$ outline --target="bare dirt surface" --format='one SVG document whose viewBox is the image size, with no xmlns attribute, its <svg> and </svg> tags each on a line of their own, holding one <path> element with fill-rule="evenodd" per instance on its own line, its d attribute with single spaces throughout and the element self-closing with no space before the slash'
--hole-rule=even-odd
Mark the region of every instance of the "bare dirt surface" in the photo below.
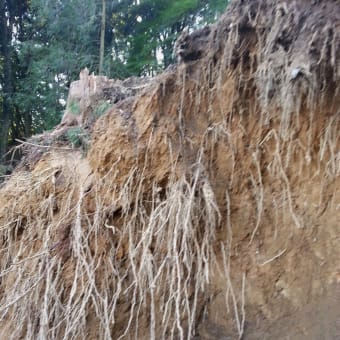
<svg viewBox="0 0 340 340">
<path fill-rule="evenodd" d="M 24 161 L 31 165 L 19 169 L 0 187 L 0 338 L 9 339 L 216 339 L 340 339 L 340 14 L 338 1 L 281 1 L 239 0 L 231 3 L 226 13 L 217 24 L 189 35 L 183 35 L 176 46 L 179 63 L 150 81 L 142 91 L 114 102 L 90 129 L 91 145 L 86 155 L 78 150 L 49 146 L 38 156 L 28 151 Z"/>
</svg>

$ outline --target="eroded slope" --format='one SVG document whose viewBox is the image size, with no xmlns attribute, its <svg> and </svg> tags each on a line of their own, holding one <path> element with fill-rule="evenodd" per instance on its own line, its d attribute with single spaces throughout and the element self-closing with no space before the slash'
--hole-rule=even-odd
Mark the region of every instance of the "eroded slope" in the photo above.
<svg viewBox="0 0 340 340">
<path fill-rule="evenodd" d="M 293 2 L 248 0 L 233 2 L 218 24 L 182 38 L 177 45 L 181 63 L 154 79 L 137 99 L 121 101 L 97 121 L 91 136 L 91 147 L 86 158 L 73 151 L 50 150 L 29 172 L 19 171 L 1 188 L 0 205 L 1 261 L 0 301 L 1 335 L 7 338 L 138 338 L 256 339 L 260 338 L 297 339 L 337 338 L 339 330 L 339 257 L 340 182 L 339 41 L 340 16 L 336 1 Z"/>
</svg>

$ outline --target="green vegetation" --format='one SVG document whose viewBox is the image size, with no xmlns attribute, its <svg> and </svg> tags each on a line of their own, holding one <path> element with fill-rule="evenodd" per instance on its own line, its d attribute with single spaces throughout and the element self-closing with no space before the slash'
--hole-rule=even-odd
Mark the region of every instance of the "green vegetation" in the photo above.
<svg viewBox="0 0 340 340">
<path fill-rule="evenodd" d="M 131 76 L 155 75 L 173 62 L 172 52 L 174 42 L 184 27 L 194 28 L 216 20 L 218 16 L 227 6 L 228 0 L 66 0 L 1 0 L 0 6 L 0 162 L 4 162 L 4 156 L 16 138 L 26 138 L 36 133 L 53 128 L 60 120 L 64 107 L 70 82 L 78 78 L 79 71 L 86 66 L 92 72 L 104 74 L 112 78 L 124 78 Z M 99 115 L 104 111 L 104 106 L 97 110 Z"/>
<path fill-rule="evenodd" d="M 78 102 L 76 101 L 72 101 L 68 104 L 68 108 L 71 113 L 75 115 L 79 115 L 80 113 L 80 107 Z"/>
<path fill-rule="evenodd" d="M 95 111 L 94 109 L 94 114 L 96 118 L 98 118 L 103 115 L 106 111 L 111 105 L 107 102 L 105 101 L 101 103 L 96 107 Z"/>
<path fill-rule="evenodd" d="M 65 135 L 66 139 L 71 143 L 73 147 L 78 148 L 82 148 L 84 152 L 87 152 L 89 145 L 89 137 L 88 133 L 82 128 L 80 127 L 76 127 L 68 129 Z"/>
</svg>

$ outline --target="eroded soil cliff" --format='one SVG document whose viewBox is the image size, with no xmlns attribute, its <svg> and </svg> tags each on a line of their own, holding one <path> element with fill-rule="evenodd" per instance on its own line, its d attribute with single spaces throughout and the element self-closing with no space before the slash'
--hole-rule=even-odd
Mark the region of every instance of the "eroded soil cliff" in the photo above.
<svg viewBox="0 0 340 340">
<path fill-rule="evenodd" d="M 183 35 L 176 45 L 179 63 L 145 84 L 138 91 L 111 101 L 107 91 L 99 98 L 108 100 L 110 107 L 89 130 L 91 147 L 86 153 L 49 142 L 39 154 L 33 145 L 21 166 L 0 188 L 0 337 L 6 339 L 133 339 L 340 339 L 340 94 L 340 14 L 338 1 L 277 1 L 244 0 L 233 2 L 218 23 L 189 35 Z M 95 105 L 89 95 L 85 116 L 90 117 Z M 45 135 L 36 140 L 42 143 L 53 137 Z"/>
</svg>

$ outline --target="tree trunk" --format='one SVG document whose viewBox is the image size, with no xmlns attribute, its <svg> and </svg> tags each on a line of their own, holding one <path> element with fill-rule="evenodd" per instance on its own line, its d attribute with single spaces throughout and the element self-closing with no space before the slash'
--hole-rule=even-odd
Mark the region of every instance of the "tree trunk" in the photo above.
<svg viewBox="0 0 340 340">
<path fill-rule="evenodd" d="M 1 55 L 3 59 L 3 79 L 2 88 L 3 92 L 2 105 L 2 109 L 0 117 L 0 162 L 7 151 L 10 126 L 13 114 L 12 109 L 12 103 L 11 103 L 13 92 L 13 80 L 11 58 L 11 25 L 8 24 L 9 21 L 6 12 L 7 10 L 5 1 L 1 1 L 0 10 L 0 26 L 1 30 L 0 39 L 0 49 Z"/>
<path fill-rule="evenodd" d="M 25 111 L 25 115 L 24 116 L 25 118 L 24 123 L 25 137 L 27 138 L 31 136 L 32 132 L 32 117 L 30 112 L 29 111 Z"/>
<path fill-rule="evenodd" d="M 106 0 L 102 0 L 102 10 L 101 25 L 100 44 L 99 64 L 99 74 L 103 74 L 104 53 L 105 47 L 105 35 L 106 15 Z"/>
</svg>

